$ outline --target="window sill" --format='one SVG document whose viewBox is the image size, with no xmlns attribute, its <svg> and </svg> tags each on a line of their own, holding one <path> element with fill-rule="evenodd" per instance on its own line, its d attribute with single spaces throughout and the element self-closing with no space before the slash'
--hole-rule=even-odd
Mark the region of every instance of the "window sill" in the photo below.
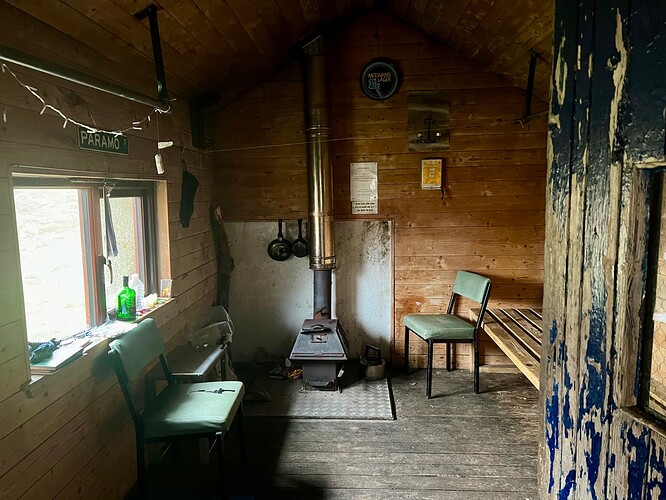
<svg viewBox="0 0 666 500">
<path fill-rule="evenodd" d="M 114 338 L 108 338 L 91 336 L 92 343 L 85 348 L 83 355 L 73 360 L 69 363 L 61 368 L 51 373 L 41 374 L 32 373 L 29 381 L 22 385 L 21 390 L 26 393 L 30 399 L 42 391 L 43 385 L 54 383 L 67 383 L 74 380 L 74 384 L 78 384 L 81 380 L 81 376 L 91 376 L 85 374 L 93 370 L 97 360 L 108 352 L 108 345 Z M 141 315 L 136 322 L 140 322 L 146 318 L 164 316 L 169 317 L 171 313 L 169 312 L 177 303 L 177 298 L 172 298 L 161 303 Z"/>
</svg>

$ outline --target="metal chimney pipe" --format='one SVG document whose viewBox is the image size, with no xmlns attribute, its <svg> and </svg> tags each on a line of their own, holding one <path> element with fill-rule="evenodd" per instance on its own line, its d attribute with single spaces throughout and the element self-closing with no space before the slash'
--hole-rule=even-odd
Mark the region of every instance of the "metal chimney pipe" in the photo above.
<svg viewBox="0 0 666 500">
<path fill-rule="evenodd" d="M 307 170 L 309 195 L 308 199 L 309 217 L 310 267 L 314 272 L 314 318 L 331 318 L 331 271 L 337 266 L 334 245 L 332 171 L 329 154 L 329 128 L 327 85 L 324 54 L 325 48 L 321 34 L 302 48 L 306 54 L 305 69 L 305 114 L 307 145 Z"/>
</svg>

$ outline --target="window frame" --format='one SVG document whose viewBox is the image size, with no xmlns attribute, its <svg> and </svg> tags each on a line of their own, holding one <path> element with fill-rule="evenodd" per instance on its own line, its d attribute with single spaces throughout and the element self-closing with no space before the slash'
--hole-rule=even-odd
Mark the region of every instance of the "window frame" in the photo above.
<svg viewBox="0 0 666 500">
<path fill-rule="evenodd" d="M 115 318 L 115 306 L 107 311 L 104 267 L 106 263 L 105 253 L 102 242 L 103 221 L 99 203 L 103 200 L 103 189 L 105 185 L 113 187 L 110 194 L 111 198 L 134 197 L 141 199 L 141 234 L 137 234 L 138 241 L 143 243 L 144 261 L 137 267 L 145 269 L 144 286 L 146 295 L 157 290 L 157 279 L 159 268 L 156 197 L 157 183 L 153 180 L 144 180 L 108 178 L 82 178 L 60 175 L 50 175 L 34 174 L 15 171 L 12 175 L 13 189 L 74 189 L 78 190 L 81 231 L 86 314 L 90 328 L 103 324 L 108 317 Z M 63 338 L 64 340 L 82 332 L 72 332 Z"/>
<path fill-rule="evenodd" d="M 647 264 L 644 305 L 645 311 L 640 339 L 638 370 L 639 368 L 637 406 L 650 417 L 662 423 L 666 423 L 666 410 L 663 414 L 650 406 L 650 391 L 652 368 L 652 360 L 655 322 L 652 317 L 655 311 L 657 288 L 662 215 L 666 177 L 664 169 L 656 169 L 651 172 L 649 195 L 649 215 L 646 254 Z"/>
<path fill-rule="evenodd" d="M 143 242 L 144 258 L 139 264 L 139 269 L 144 268 L 144 286 L 145 296 L 158 290 L 157 227 L 155 185 L 153 181 L 122 181 L 121 183 L 117 183 L 111 191 L 110 198 L 136 197 L 141 200 L 141 207 L 142 219 L 141 224 L 142 234 L 137 234 L 137 240 Z M 115 312 L 115 307 L 107 310 Z"/>
</svg>

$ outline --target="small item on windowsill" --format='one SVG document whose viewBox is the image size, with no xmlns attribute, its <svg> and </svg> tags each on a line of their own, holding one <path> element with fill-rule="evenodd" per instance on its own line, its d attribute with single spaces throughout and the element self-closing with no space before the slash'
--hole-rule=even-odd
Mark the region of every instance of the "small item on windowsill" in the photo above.
<svg viewBox="0 0 666 500">
<path fill-rule="evenodd" d="M 135 291 L 135 297 L 136 311 L 137 315 L 145 308 L 144 301 L 144 284 L 140 279 L 138 274 L 136 273 L 131 275 L 129 283 L 130 288 Z"/>
<path fill-rule="evenodd" d="M 118 321 L 108 321 L 105 323 L 93 328 L 89 332 L 90 337 L 112 338 L 116 338 L 124 334 L 130 330 L 136 327 L 137 323 L 133 323 Z"/>
<path fill-rule="evenodd" d="M 85 347 L 91 343 L 90 339 L 86 338 L 84 339 L 77 339 L 66 345 L 62 345 L 57 348 L 49 358 L 31 364 L 30 368 L 32 373 L 39 374 L 44 374 L 51 373 L 61 368 L 82 355 Z"/>
<path fill-rule="evenodd" d="M 161 279 L 160 282 L 160 298 L 165 299 L 169 299 L 171 298 L 172 290 L 172 279 Z"/>
<path fill-rule="evenodd" d="M 652 317 L 653 321 L 662 323 L 666 323 L 666 312 L 655 312 Z"/>
<path fill-rule="evenodd" d="M 44 360 L 50 358 L 53 352 L 58 348 L 60 342 L 54 338 L 49 341 L 43 342 L 28 342 L 29 361 L 32 363 L 36 363 Z"/>
<path fill-rule="evenodd" d="M 133 289 L 129 287 L 129 276 L 123 276 L 123 288 L 118 295 L 118 300 L 116 313 L 117 315 L 117 319 L 121 321 L 135 321 L 137 316 L 136 293 Z"/>
<path fill-rule="evenodd" d="M 144 298 L 144 307 L 147 311 L 148 310 L 152 309 L 158 302 L 157 294 L 156 293 L 152 293 Z"/>
</svg>

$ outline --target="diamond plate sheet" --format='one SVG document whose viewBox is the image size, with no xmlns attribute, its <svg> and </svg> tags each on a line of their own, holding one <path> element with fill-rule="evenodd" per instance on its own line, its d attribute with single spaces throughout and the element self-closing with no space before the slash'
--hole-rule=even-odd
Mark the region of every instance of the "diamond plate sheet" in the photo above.
<svg viewBox="0 0 666 500">
<path fill-rule="evenodd" d="M 266 380 L 260 388 L 271 395 L 272 401 L 268 402 L 246 402 L 245 407 L 246 415 L 297 418 L 336 419 L 379 420 L 394 420 L 394 415 L 390 390 L 387 380 L 373 381 L 360 380 L 344 388 L 342 392 L 332 391 L 301 391 L 301 381 L 275 380 Z"/>
</svg>

